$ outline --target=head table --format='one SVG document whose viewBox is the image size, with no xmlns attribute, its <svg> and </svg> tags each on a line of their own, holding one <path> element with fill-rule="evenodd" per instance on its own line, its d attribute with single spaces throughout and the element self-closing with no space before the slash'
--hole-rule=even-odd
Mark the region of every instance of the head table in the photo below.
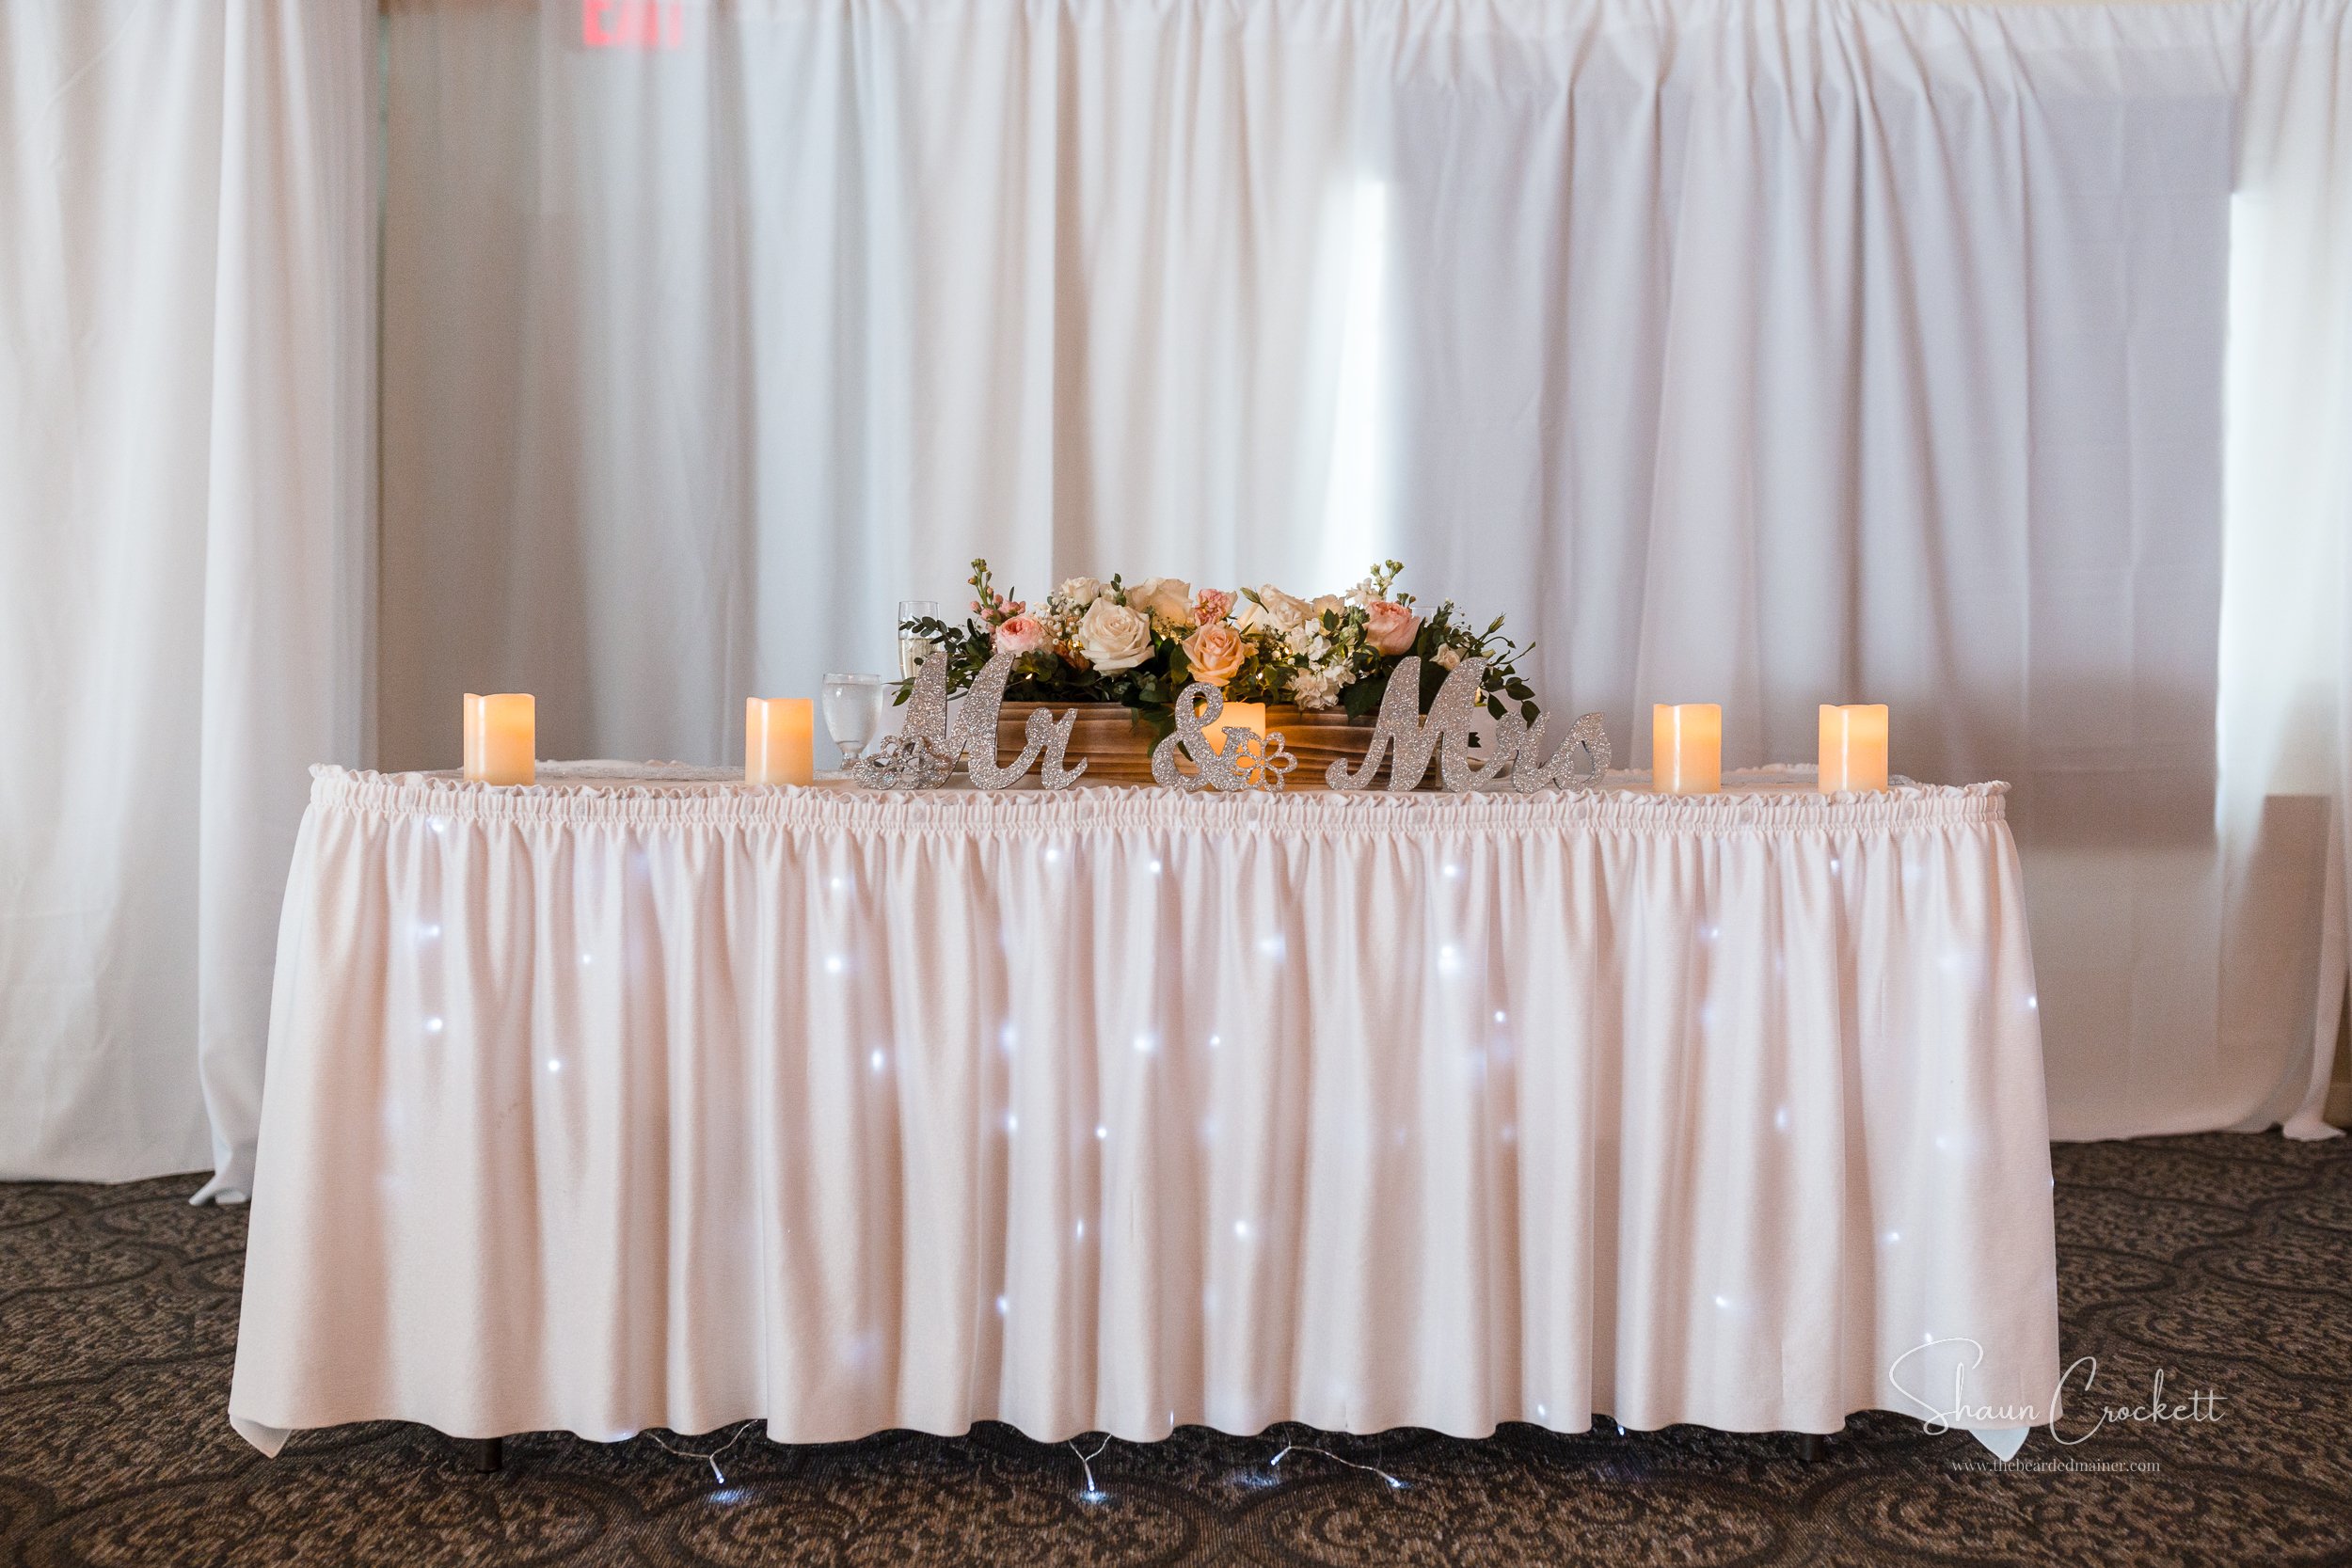
<svg viewBox="0 0 2352 1568">
<path fill-rule="evenodd" d="M 573 763 L 521 789 L 319 768 L 285 902 L 230 1418 L 268 1452 L 294 1429 L 400 1418 L 470 1438 L 556 1428 L 600 1439 L 762 1417 L 778 1441 L 835 1442 L 895 1427 L 952 1433 L 993 1418 L 1046 1440 L 1094 1431 L 1152 1440 L 1187 1422 L 1248 1433 L 1285 1419 L 1359 1433 L 1407 1425 L 1483 1436 L 1502 1422 L 1830 1433 L 1865 1407 L 1938 1415 L 2000 1447 L 2051 1416 L 2058 1374 L 2054 1243 L 2040 1039 L 2018 867 L 1997 784 L 1824 796 L 1793 771 L 1735 776 L 1718 797 L 1662 797 L 1623 778 L 1583 794 L 1184 796 L 1135 787 L 902 794 L 751 787 L 709 769 Z"/>
</svg>

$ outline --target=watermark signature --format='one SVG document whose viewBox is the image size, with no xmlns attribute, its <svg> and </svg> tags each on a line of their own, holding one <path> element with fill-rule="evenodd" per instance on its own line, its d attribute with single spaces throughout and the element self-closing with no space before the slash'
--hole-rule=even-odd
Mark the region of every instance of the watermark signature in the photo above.
<svg viewBox="0 0 2352 1568">
<path fill-rule="evenodd" d="M 1967 1379 L 1985 1360 L 1982 1345 L 1970 1338 L 1932 1339 L 1898 1355 L 1888 1367 L 1889 1382 L 1921 1412 L 1923 1430 L 1933 1434 L 1955 1429 L 2014 1429 L 2039 1424 L 2042 1408 L 2048 1412 L 2046 1424 L 2053 1440 L 2065 1447 L 2080 1446 L 2112 1424 L 2162 1425 L 2219 1421 L 2221 1397 L 2210 1387 L 2190 1392 L 2184 1402 L 2178 1396 L 2167 1396 L 2165 1370 L 2155 1370 L 2146 1398 L 2120 1404 L 2097 1402 L 2098 1362 L 2096 1356 L 2079 1356 L 2061 1372 L 2046 1406 L 1973 1402 L 1968 1396 Z M 2070 1435 L 2058 1426 L 2071 1391 L 2078 1392 L 2088 1427 Z M 1949 1398 L 1944 1398 L 1936 1361 L 1949 1362 Z"/>
</svg>

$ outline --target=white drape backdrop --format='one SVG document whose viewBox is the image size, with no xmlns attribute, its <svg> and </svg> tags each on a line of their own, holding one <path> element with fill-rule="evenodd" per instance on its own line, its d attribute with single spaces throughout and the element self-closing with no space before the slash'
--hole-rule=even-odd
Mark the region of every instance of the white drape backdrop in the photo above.
<svg viewBox="0 0 2352 1568">
<path fill-rule="evenodd" d="M 278 906 L 312 759 L 359 755 L 366 704 L 372 356 L 369 165 L 374 8 L 363 0 L 7 0 L 0 4 L 0 1177 L 122 1179 L 215 1164 L 229 1191 L 248 1181 Z"/>
<path fill-rule="evenodd" d="M 1959 8 L 1867 0 L 688 0 L 676 48 L 588 48 L 578 0 L 398 0 L 388 24 L 380 535 L 367 518 L 369 25 L 364 3 L 5 0 L 0 13 L 0 1173 L 129 1176 L 198 1157 L 198 1053 L 229 1187 L 250 1152 L 274 907 L 309 760 L 360 758 L 377 697 L 387 766 L 452 763 L 463 689 L 536 689 L 545 754 L 728 757 L 743 693 L 808 690 L 823 668 L 882 664 L 895 598 L 956 597 L 967 558 L 985 552 L 1022 585 L 1106 568 L 1315 586 L 1399 551 L 1420 590 L 1512 611 L 1555 705 L 1605 707 L 1624 756 L 1646 760 L 1639 714 L 1657 698 L 1721 697 L 1735 763 L 1809 755 L 1815 701 L 1894 702 L 1899 768 L 1928 778 L 2010 777 L 2035 919 L 2057 1132 L 2073 1136 L 2312 1118 L 2344 956 L 2340 865 L 2351 728 L 2352 26 L 2347 0 L 2104 8 Z"/>
<path fill-rule="evenodd" d="M 823 668 L 882 662 L 893 600 L 915 591 L 954 602 L 966 558 L 984 552 L 1028 591 L 1082 569 L 1329 586 L 1395 549 L 1420 589 L 1511 612 L 1556 704 L 1606 708 L 1622 754 L 1644 761 L 1649 702 L 1721 698 L 1732 763 L 1809 757 L 1818 701 L 1893 703 L 1899 766 L 1924 778 L 2012 780 L 2033 903 L 2058 1132 L 2102 1135 L 2312 1118 L 2324 880 L 2342 689 L 2352 80 L 2342 0 L 2086 9 L 1710 0 L 1365 5 L 1340 0 L 781 3 L 687 7 L 678 48 L 585 49 L 577 6 L 408 0 L 392 11 L 387 261 L 385 761 L 451 763 L 461 690 L 534 689 L 547 754 L 725 758 L 744 692 L 806 690 Z"/>
</svg>

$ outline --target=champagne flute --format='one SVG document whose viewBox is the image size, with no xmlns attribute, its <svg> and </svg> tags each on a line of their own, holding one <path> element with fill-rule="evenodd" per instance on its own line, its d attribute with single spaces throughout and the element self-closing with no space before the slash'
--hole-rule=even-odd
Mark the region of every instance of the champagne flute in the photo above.
<svg viewBox="0 0 2352 1568">
<path fill-rule="evenodd" d="M 841 752 L 842 767 L 847 769 L 857 762 L 880 727 L 889 685 L 886 676 L 856 673 L 828 673 L 822 684 L 822 707 L 829 735 Z"/>
<path fill-rule="evenodd" d="M 907 623 L 919 620 L 937 620 L 938 601 L 911 600 L 898 602 L 898 612 L 901 679 L 913 679 L 924 660 L 936 650 L 932 639 L 909 629 Z"/>
</svg>

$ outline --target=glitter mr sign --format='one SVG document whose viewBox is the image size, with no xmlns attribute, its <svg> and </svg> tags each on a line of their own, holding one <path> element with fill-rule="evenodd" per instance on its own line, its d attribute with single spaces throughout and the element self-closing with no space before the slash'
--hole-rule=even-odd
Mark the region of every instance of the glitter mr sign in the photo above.
<svg viewBox="0 0 2352 1568">
<path fill-rule="evenodd" d="M 938 657 L 925 658 L 914 678 L 902 733 L 890 736 L 851 768 L 851 779 L 863 788 L 928 789 L 946 784 L 960 760 L 976 786 L 989 792 L 1009 787 L 1041 759 L 1041 784 L 1048 790 L 1069 789 L 1087 769 L 1085 761 L 1066 767 L 1064 753 L 1077 716 L 1074 708 L 1057 720 L 1043 707 L 1032 712 L 1026 721 L 1024 749 L 1010 765 L 999 766 L 996 759 L 997 715 L 1017 657 L 1010 650 L 994 653 L 977 675 L 951 725 L 947 711 L 947 660 Z"/>
</svg>

